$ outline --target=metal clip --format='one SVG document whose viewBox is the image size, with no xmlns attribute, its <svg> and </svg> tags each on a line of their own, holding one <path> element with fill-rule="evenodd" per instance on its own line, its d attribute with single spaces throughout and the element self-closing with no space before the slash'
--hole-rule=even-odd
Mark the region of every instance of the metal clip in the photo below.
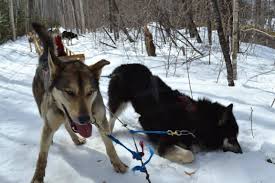
<svg viewBox="0 0 275 183">
<path fill-rule="evenodd" d="M 177 130 L 173 131 L 172 130 L 168 130 L 167 133 L 168 135 L 173 136 L 181 136 L 182 135 L 181 131 Z"/>
<path fill-rule="evenodd" d="M 190 135 L 194 137 L 195 139 L 195 135 L 191 132 L 186 130 L 179 130 L 171 131 L 173 130 L 168 130 L 167 133 L 167 135 L 173 136 L 177 136 Z"/>
</svg>

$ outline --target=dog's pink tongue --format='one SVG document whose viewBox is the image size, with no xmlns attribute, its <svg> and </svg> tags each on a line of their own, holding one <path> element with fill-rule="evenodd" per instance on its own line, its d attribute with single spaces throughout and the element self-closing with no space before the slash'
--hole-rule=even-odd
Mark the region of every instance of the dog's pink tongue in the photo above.
<svg viewBox="0 0 275 183">
<path fill-rule="evenodd" d="M 77 132 L 83 137 L 87 138 L 91 136 L 92 134 L 92 125 L 89 123 L 83 125 L 75 124 L 77 129 Z"/>
</svg>

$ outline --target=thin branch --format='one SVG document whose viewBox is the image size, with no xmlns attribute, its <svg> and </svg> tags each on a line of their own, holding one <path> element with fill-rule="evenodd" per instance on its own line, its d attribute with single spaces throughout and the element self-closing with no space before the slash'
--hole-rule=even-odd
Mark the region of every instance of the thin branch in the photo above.
<svg viewBox="0 0 275 183">
<path fill-rule="evenodd" d="M 275 97 L 271 105 L 272 108 L 275 102 Z"/>
<path fill-rule="evenodd" d="M 175 30 L 176 32 L 185 39 L 188 43 L 195 51 L 201 55 L 203 55 L 203 53 L 201 52 L 193 46 L 193 45 L 181 32 L 176 29 Z"/>
<path fill-rule="evenodd" d="M 192 92 L 193 94 L 192 90 L 190 78 L 189 72 L 189 68 L 188 63 L 186 63 L 186 67 L 188 78 L 189 87 L 192 100 L 193 99 L 193 95 Z M 187 59 L 187 53 L 186 55 L 186 61 Z"/>
<path fill-rule="evenodd" d="M 100 43 L 113 48 L 116 49 L 118 47 L 113 46 L 101 41 L 99 41 Z"/>
<path fill-rule="evenodd" d="M 251 133 L 253 138 L 254 138 L 253 127 L 253 109 L 251 106 L 251 108 L 250 119 L 249 117 L 251 124 Z"/>
<path fill-rule="evenodd" d="M 166 69 L 166 76 L 167 78 L 168 74 L 170 66 L 170 61 L 171 51 L 172 43 L 170 43 L 169 48 L 168 62 L 168 65 Z"/>
<path fill-rule="evenodd" d="M 247 29 L 243 29 L 241 30 L 242 32 L 253 31 L 263 34 L 271 38 L 275 38 L 275 36 L 273 36 L 259 29 L 253 28 L 249 28 Z"/>
<path fill-rule="evenodd" d="M 116 45 L 115 41 L 113 40 L 111 36 L 105 28 L 103 26 L 103 29 L 108 36 L 110 38 L 114 45 Z"/>
</svg>

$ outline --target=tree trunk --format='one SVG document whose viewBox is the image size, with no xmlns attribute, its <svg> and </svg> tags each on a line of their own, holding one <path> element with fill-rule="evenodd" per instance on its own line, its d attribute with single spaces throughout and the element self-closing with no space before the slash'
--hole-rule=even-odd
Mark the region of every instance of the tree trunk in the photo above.
<svg viewBox="0 0 275 183">
<path fill-rule="evenodd" d="M 65 29 L 67 28 L 66 17 L 65 18 L 66 12 L 65 5 L 63 4 L 65 4 L 64 0 L 61 0 L 59 4 L 59 10 L 60 8 L 59 17 L 62 27 L 63 25 Z"/>
<path fill-rule="evenodd" d="M 229 30 L 230 22 L 229 18 L 230 20 L 230 14 L 226 6 L 226 4 L 229 2 L 225 2 L 228 0 L 217 0 L 217 4 L 218 4 L 217 6 L 219 7 L 221 20 L 224 33 L 226 41 L 229 42 L 230 31 Z"/>
<path fill-rule="evenodd" d="M 212 24 L 211 20 L 212 18 L 212 14 L 210 5 L 210 1 L 208 0 L 207 1 L 207 9 L 208 15 L 207 20 L 207 24 L 208 38 L 208 42 L 211 47 L 212 44 Z"/>
<path fill-rule="evenodd" d="M 190 38 L 191 36 L 196 37 L 198 43 L 202 43 L 202 40 L 201 39 L 198 31 L 196 25 L 193 20 L 193 15 L 191 11 L 187 14 L 189 24 Z"/>
<path fill-rule="evenodd" d="M 10 22 L 12 33 L 12 40 L 15 41 L 16 39 L 16 33 L 15 24 L 14 15 L 14 11 L 13 0 L 9 0 L 9 10 Z"/>
<path fill-rule="evenodd" d="M 29 0 L 24 1 L 26 2 L 25 9 L 25 33 L 27 34 L 29 31 L 30 20 L 29 19 Z"/>
<path fill-rule="evenodd" d="M 113 18 L 112 11 L 112 7 L 111 0 L 108 0 L 108 12 L 109 20 L 110 26 L 109 24 L 110 28 L 110 31 L 112 34 L 113 30 L 113 23 L 112 16 Z"/>
<path fill-rule="evenodd" d="M 226 64 L 227 74 L 228 86 L 234 86 L 233 73 L 233 72 L 230 55 L 229 49 L 229 45 L 227 41 L 226 40 L 222 23 L 222 21 L 218 5 L 217 0 L 211 0 L 212 4 L 213 10 L 214 15 L 217 28 L 218 36 L 219 36 L 219 40 L 222 50 L 224 58 Z"/>
<path fill-rule="evenodd" d="M 114 37 L 116 41 L 117 40 L 119 39 L 119 32 L 118 17 L 119 14 L 118 9 L 116 5 L 116 4 L 115 0 L 110 0 L 110 17 L 111 25 L 113 26 L 111 26 L 114 33 Z"/>
<path fill-rule="evenodd" d="M 147 27 L 148 26 L 144 26 L 144 30 L 145 42 L 146 49 L 148 56 L 156 56 L 155 50 L 155 46 L 153 42 L 153 37 L 152 35 Z"/>
<path fill-rule="evenodd" d="M 192 9 L 192 5 L 191 7 L 192 3 L 188 0 L 183 0 L 181 1 L 185 4 L 184 5 L 186 12 L 186 19 L 190 35 L 191 39 L 192 38 L 196 37 L 198 43 L 202 43 L 202 41 L 199 34 L 195 23 L 194 24 Z"/>
<path fill-rule="evenodd" d="M 256 0 L 255 3 L 255 25 L 259 27 L 262 27 L 264 22 L 262 20 L 262 13 L 263 15 L 262 10 L 262 1 L 260 0 Z"/>
<path fill-rule="evenodd" d="M 72 27 L 75 27 L 78 34 L 79 34 L 79 24 L 77 16 L 77 11 L 76 13 L 75 9 L 76 11 L 75 0 L 71 0 L 72 5 L 71 3 L 72 6 L 71 9 L 72 7 L 72 13 L 74 18 L 75 26 Z"/>
<path fill-rule="evenodd" d="M 33 29 L 31 27 L 31 23 L 33 22 L 34 12 L 34 1 L 32 0 L 27 0 L 28 2 L 28 10 L 27 14 L 28 24 L 28 30 L 29 30 Z"/>
<path fill-rule="evenodd" d="M 119 14 L 119 10 L 115 0 L 111 0 L 113 1 L 113 4 L 112 5 L 114 10 L 116 14 L 116 18 L 118 18 L 119 16 L 120 21 L 120 25 L 118 25 L 118 21 L 116 21 L 117 25 L 115 26 L 118 28 L 120 27 L 124 33 L 127 37 L 127 38 L 130 42 L 134 42 L 134 41 L 130 35 L 127 29 L 126 28 L 124 21 L 123 22 L 123 17 Z"/>
<path fill-rule="evenodd" d="M 81 32 L 84 33 L 86 32 L 85 28 L 86 30 L 85 23 L 85 19 L 83 6 L 83 2 L 82 1 L 84 0 L 79 0 L 80 12 L 81 26 Z"/>
<path fill-rule="evenodd" d="M 238 35 L 239 29 L 239 0 L 233 0 L 233 28 L 232 45 L 232 61 L 233 75 L 233 79 L 236 80 L 237 80 L 237 61 L 238 45 L 239 39 Z"/>
</svg>

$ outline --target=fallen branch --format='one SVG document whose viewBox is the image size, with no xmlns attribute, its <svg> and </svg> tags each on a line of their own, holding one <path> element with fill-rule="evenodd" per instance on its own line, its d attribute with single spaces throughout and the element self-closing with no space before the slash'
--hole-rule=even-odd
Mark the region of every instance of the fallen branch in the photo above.
<svg viewBox="0 0 275 183">
<path fill-rule="evenodd" d="M 272 108 L 275 102 L 275 97 L 271 105 Z"/>
<path fill-rule="evenodd" d="M 271 35 L 266 32 L 263 31 L 259 29 L 253 28 L 249 28 L 247 29 L 243 29 L 240 31 L 244 32 L 251 31 L 255 31 L 259 33 L 263 34 L 271 38 L 275 38 L 275 36 Z"/>
<path fill-rule="evenodd" d="M 271 72 L 274 72 L 275 71 L 275 67 L 271 68 L 273 69 L 260 73 L 259 73 L 247 79 L 248 80 L 244 83 L 246 84 L 254 78 L 255 78 L 261 75 L 267 74 Z"/>
<path fill-rule="evenodd" d="M 111 47 L 115 49 L 118 47 L 113 46 L 101 41 L 99 41 L 101 44 Z"/>
<path fill-rule="evenodd" d="M 114 40 L 113 40 L 111 36 L 105 28 L 103 26 L 103 29 L 113 43 L 115 46 L 116 44 Z"/>
<path fill-rule="evenodd" d="M 201 55 L 203 55 L 203 53 L 201 52 L 193 46 L 193 45 L 181 32 L 180 34 L 180 30 L 179 32 L 176 28 L 175 30 L 178 34 L 184 38 L 189 45 L 190 46 L 198 53 Z"/>
<path fill-rule="evenodd" d="M 253 108 L 251 107 L 250 122 L 251 120 L 251 133 L 253 138 L 254 138 L 253 127 Z"/>
</svg>

